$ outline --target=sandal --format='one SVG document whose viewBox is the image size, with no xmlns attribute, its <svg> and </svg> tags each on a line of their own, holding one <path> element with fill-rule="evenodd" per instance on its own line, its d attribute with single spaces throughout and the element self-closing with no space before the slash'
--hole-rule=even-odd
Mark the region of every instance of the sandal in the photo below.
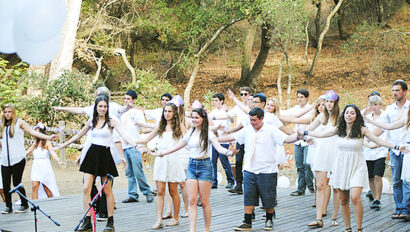
<svg viewBox="0 0 410 232">
<path fill-rule="evenodd" d="M 393 219 L 400 219 L 400 214 L 395 213 L 390 217 Z"/>
<path fill-rule="evenodd" d="M 190 215 L 187 214 L 189 213 L 185 211 L 185 212 L 181 214 L 181 218 L 186 218 Z"/>
<path fill-rule="evenodd" d="M 315 228 L 319 228 L 323 227 L 323 221 L 320 219 L 316 219 L 316 220 L 308 224 L 309 227 Z"/>
<path fill-rule="evenodd" d="M 356 232 L 362 232 L 363 230 L 363 228 L 359 229 L 357 229 Z"/>
<path fill-rule="evenodd" d="M 170 220 L 166 225 L 167 226 L 174 226 L 179 225 L 179 221 L 174 219 Z"/>
<path fill-rule="evenodd" d="M 338 226 L 339 225 L 337 221 L 337 219 L 331 219 L 331 226 Z"/>
<path fill-rule="evenodd" d="M 322 216 L 322 217 L 326 217 L 327 215 L 327 213 L 323 213 Z"/>
<path fill-rule="evenodd" d="M 162 229 L 163 228 L 163 224 L 162 223 L 158 223 L 154 225 L 151 227 L 153 230 L 159 229 Z"/>
<path fill-rule="evenodd" d="M 353 232 L 352 229 L 353 228 L 347 228 L 346 227 L 345 232 Z"/>
<path fill-rule="evenodd" d="M 172 218 L 172 214 L 168 213 L 166 214 L 163 216 L 162 215 L 162 219 L 168 219 Z"/>
<path fill-rule="evenodd" d="M 407 218 L 405 214 L 403 213 L 402 213 L 398 215 L 398 219 L 406 219 Z"/>
</svg>

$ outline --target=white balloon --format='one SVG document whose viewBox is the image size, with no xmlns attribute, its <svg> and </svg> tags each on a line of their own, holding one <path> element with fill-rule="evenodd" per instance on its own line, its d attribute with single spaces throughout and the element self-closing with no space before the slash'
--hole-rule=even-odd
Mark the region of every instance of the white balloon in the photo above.
<svg viewBox="0 0 410 232">
<path fill-rule="evenodd" d="M 14 35 L 14 39 L 17 52 L 17 55 L 24 61 L 29 64 L 36 65 L 44 65 L 50 63 L 57 54 L 59 50 L 61 36 L 62 35 L 58 34 L 51 38 L 45 41 L 41 42 L 35 42 L 25 39 L 21 36 L 15 32 Z"/>
<path fill-rule="evenodd" d="M 15 53 L 16 51 L 13 35 L 13 31 L 14 23 L 13 21 L 7 21 L 1 22 L 0 20 L 0 53 Z"/>
<path fill-rule="evenodd" d="M 290 181 L 288 177 L 284 176 L 279 176 L 278 178 L 278 182 L 277 187 L 280 188 L 288 188 L 290 185 Z"/>
<path fill-rule="evenodd" d="M 43 41 L 53 37 L 61 32 L 66 16 L 66 11 L 65 0 L 20 0 L 16 10 L 15 17 L 15 28 L 18 32 L 24 38 L 32 41 L 37 42 Z"/>
<path fill-rule="evenodd" d="M 14 12 L 16 4 L 13 0 L 0 0 L 0 22 L 11 21 L 12 21 L 14 16 Z"/>
</svg>

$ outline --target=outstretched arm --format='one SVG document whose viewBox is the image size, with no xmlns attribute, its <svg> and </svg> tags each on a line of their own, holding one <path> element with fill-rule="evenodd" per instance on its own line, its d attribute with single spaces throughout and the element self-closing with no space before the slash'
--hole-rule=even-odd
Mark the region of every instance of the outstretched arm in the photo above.
<svg viewBox="0 0 410 232">
<path fill-rule="evenodd" d="M 397 129 L 405 126 L 405 122 L 406 123 L 404 119 L 392 122 L 393 123 L 389 124 L 374 120 L 371 119 L 366 116 L 364 118 L 366 121 L 367 122 L 372 124 L 376 126 L 384 129 L 391 130 Z"/>
<path fill-rule="evenodd" d="M 230 89 L 228 89 L 227 92 L 227 96 L 232 100 L 233 100 L 236 105 L 247 114 L 248 114 L 250 110 L 248 106 L 247 106 L 238 99 Z"/>
<path fill-rule="evenodd" d="M 289 116 L 279 115 L 278 118 L 283 122 L 291 123 L 302 124 L 309 124 L 311 122 L 311 118 L 302 118 L 294 116 Z"/>
<path fill-rule="evenodd" d="M 85 114 L 84 108 L 82 107 L 64 107 L 56 106 L 51 108 L 56 111 L 61 111 L 69 113 L 78 114 Z"/>
<path fill-rule="evenodd" d="M 134 140 L 128 137 L 119 125 L 115 120 L 110 119 L 110 123 L 118 133 L 127 143 L 132 145 L 135 146 L 136 146 L 136 144 Z"/>
<path fill-rule="evenodd" d="M 53 159 L 57 161 L 57 163 L 61 166 L 65 165 L 64 164 L 59 158 L 56 152 L 52 149 L 52 145 L 50 141 L 47 141 L 46 146 L 47 144 L 47 149 L 50 153 L 50 154 L 53 158 Z"/>
<path fill-rule="evenodd" d="M 74 136 L 70 139 L 64 143 L 56 147 L 52 148 L 54 150 L 58 150 L 63 148 L 76 141 L 86 134 L 91 127 L 91 121 L 88 121 L 84 127 Z"/>
<path fill-rule="evenodd" d="M 151 140 L 158 134 L 159 130 L 159 125 L 158 123 L 157 127 L 146 136 L 145 137 L 140 139 L 136 139 L 135 142 L 137 144 L 143 144 L 147 143 Z"/>
<path fill-rule="evenodd" d="M 211 140 L 211 142 L 214 147 L 218 152 L 218 153 L 223 154 L 227 156 L 231 156 L 232 154 L 232 152 L 230 150 L 223 147 L 222 147 L 218 141 L 217 137 L 212 137 Z"/>
<path fill-rule="evenodd" d="M 26 156 L 28 156 L 32 151 L 33 153 L 33 151 L 35 148 L 35 144 L 34 142 L 26 152 Z"/>
<path fill-rule="evenodd" d="M 181 149 L 187 145 L 187 142 L 183 139 L 181 139 L 176 145 L 166 150 L 167 151 L 159 152 L 158 154 L 154 153 L 151 153 L 152 155 L 157 156 L 163 157 L 164 156 L 172 153 L 177 151 Z"/>
<path fill-rule="evenodd" d="M 336 135 L 337 131 L 336 127 L 322 132 L 314 131 L 308 131 L 308 134 L 306 135 L 313 137 L 321 138 L 330 137 Z"/>
<path fill-rule="evenodd" d="M 20 125 L 20 128 L 34 137 L 35 137 L 46 140 L 53 140 L 59 137 L 57 136 L 59 135 L 55 135 L 49 136 L 39 132 L 30 127 L 26 122 L 22 121 Z"/>
</svg>

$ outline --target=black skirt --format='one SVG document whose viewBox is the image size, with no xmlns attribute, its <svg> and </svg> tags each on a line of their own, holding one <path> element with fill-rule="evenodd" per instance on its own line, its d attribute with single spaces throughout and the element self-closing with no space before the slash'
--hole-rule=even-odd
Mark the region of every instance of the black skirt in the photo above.
<svg viewBox="0 0 410 232">
<path fill-rule="evenodd" d="M 105 176 L 109 174 L 115 177 L 118 177 L 118 172 L 110 151 L 110 147 L 108 147 L 92 144 L 89 148 L 80 167 L 80 171 L 86 173 L 91 174 L 95 176 Z"/>
</svg>

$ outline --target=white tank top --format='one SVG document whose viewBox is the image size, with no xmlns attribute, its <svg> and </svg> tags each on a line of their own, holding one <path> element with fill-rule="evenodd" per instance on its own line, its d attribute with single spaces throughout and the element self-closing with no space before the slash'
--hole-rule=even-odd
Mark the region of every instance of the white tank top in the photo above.
<svg viewBox="0 0 410 232">
<path fill-rule="evenodd" d="M 34 149 L 33 154 L 33 159 L 49 159 L 49 151 L 47 149 L 43 149 L 43 148 L 38 147 Z"/>
<path fill-rule="evenodd" d="M 92 144 L 109 147 L 113 139 L 111 130 L 109 128 L 108 124 L 105 124 L 103 128 L 99 129 L 95 128 L 92 128 L 90 133 L 91 137 L 91 144 Z"/>
<path fill-rule="evenodd" d="M 14 130 L 14 134 L 12 138 L 11 138 L 9 134 L 10 126 L 7 126 L 4 130 L 1 141 L 2 142 L 1 161 L 1 165 L 6 166 L 11 166 L 18 163 L 23 159 L 25 158 L 25 152 L 26 154 L 24 143 L 24 130 L 20 129 L 20 125 L 23 120 L 19 119 L 17 119 L 16 124 Z"/>
</svg>

